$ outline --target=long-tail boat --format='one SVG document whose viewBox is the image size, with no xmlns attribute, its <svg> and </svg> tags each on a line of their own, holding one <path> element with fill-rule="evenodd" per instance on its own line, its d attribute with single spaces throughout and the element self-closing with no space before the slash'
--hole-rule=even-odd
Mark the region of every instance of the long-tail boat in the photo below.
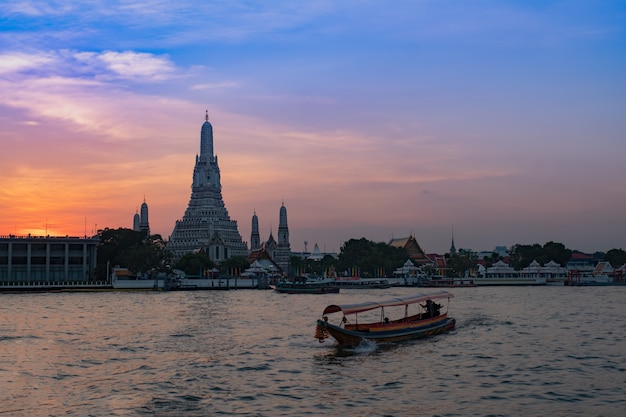
<svg viewBox="0 0 626 417">
<path fill-rule="evenodd" d="M 329 305 L 323 311 L 321 319 L 317 320 L 316 332 L 315 336 L 321 344 L 330 336 L 336 339 L 339 345 L 349 347 L 358 346 L 364 339 L 380 343 L 401 341 L 425 337 L 446 332 L 454 328 L 456 320 L 448 316 L 447 311 L 448 304 L 453 295 L 445 290 L 428 294 L 418 294 L 397 297 L 381 301 L 372 301 L 355 304 L 337 305 Z M 337 325 L 331 323 L 330 316 L 338 321 Z M 388 318 L 390 313 L 395 313 L 393 319 Z M 445 300 L 443 305 L 436 302 Z"/>
</svg>

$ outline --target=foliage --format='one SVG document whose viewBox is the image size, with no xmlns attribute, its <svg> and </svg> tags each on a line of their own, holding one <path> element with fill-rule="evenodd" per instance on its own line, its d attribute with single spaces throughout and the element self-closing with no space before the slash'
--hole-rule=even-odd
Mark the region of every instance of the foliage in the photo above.
<svg viewBox="0 0 626 417">
<path fill-rule="evenodd" d="M 316 263 L 318 264 L 320 269 L 318 273 L 321 275 L 323 272 L 327 271 L 332 270 L 336 271 L 337 265 L 338 262 L 336 258 L 330 255 L 326 254 L 321 260 Z"/>
<path fill-rule="evenodd" d="M 476 255 L 468 251 L 460 250 L 459 252 L 453 255 L 447 255 L 446 262 L 447 267 L 446 274 L 447 277 L 463 277 L 466 273 L 472 274 L 478 267 Z M 493 253 L 492 257 L 498 258 L 497 253 Z"/>
<path fill-rule="evenodd" d="M 619 249 L 611 249 L 604 255 L 604 260 L 609 262 L 613 268 L 618 268 L 625 264 L 626 264 L 626 251 Z"/>
<path fill-rule="evenodd" d="M 310 274 L 322 276 L 326 272 L 332 270 L 336 270 L 337 260 L 332 256 L 327 254 L 319 261 L 308 258 L 304 259 L 298 256 L 291 256 L 289 259 L 289 269 L 288 274 L 294 276 L 306 274 Z"/>
<path fill-rule="evenodd" d="M 147 236 L 146 231 L 135 231 L 131 229 L 124 228 L 112 229 L 106 228 L 98 231 L 100 242 L 97 249 L 97 257 L 96 276 L 104 278 L 107 274 L 107 265 L 110 267 L 118 266 L 125 267 L 135 273 L 146 273 L 154 271 L 164 270 L 169 259 L 169 255 L 165 247 L 165 243 L 160 235 L 155 235 Z"/>
<path fill-rule="evenodd" d="M 407 252 L 402 248 L 394 247 L 382 242 L 376 243 L 361 237 L 359 240 L 351 239 L 345 243 L 341 248 L 337 264 L 337 272 L 340 274 L 344 272 L 351 273 L 354 271 L 364 277 L 376 277 L 382 275 L 388 275 L 392 274 L 394 270 L 402 266 L 408 258 Z"/>
<path fill-rule="evenodd" d="M 219 267 L 221 273 L 225 275 L 231 275 L 240 273 L 244 271 L 250 267 L 250 263 L 248 261 L 246 257 L 240 256 L 234 256 L 222 262 Z"/>
<path fill-rule="evenodd" d="M 288 275 L 292 276 L 296 276 L 301 272 L 299 271 L 306 272 L 306 266 L 307 268 L 306 260 L 302 258 L 299 256 L 292 255 L 289 259 L 289 268 Z"/>
<path fill-rule="evenodd" d="M 494 252 L 491 253 L 490 256 L 484 258 L 485 261 L 488 266 L 491 266 L 501 260 L 501 255 L 500 257 L 499 253 L 494 251 Z"/>
<path fill-rule="evenodd" d="M 181 257 L 181 259 L 174 265 L 174 269 L 183 270 L 187 275 L 194 276 L 202 275 L 206 268 L 207 269 L 211 269 L 215 267 L 215 263 L 211 259 L 203 250 L 198 252 L 193 252 L 187 253 Z"/>
<path fill-rule="evenodd" d="M 512 267 L 519 270 L 527 267 L 535 259 L 539 264 L 544 265 L 551 261 L 554 261 L 564 267 L 571 258 L 572 252 L 571 250 L 566 248 L 563 244 L 550 241 L 546 243 L 542 246 L 538 244 L 528 245 L 523 245 L 517 244 L 512 247 L 510 253 L 511 262 L 510 263 Z"/>
</svg>

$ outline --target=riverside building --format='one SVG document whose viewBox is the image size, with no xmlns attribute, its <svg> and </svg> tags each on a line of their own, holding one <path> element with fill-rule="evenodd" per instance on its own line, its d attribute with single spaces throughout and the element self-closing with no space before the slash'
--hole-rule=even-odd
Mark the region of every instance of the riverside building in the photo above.
<svg viewBox="0 0 626 417">
<path fill-rule="evenodd" d="M 77 286 L 100 286 L 106 283 L 96 281 L 95 274 L 97 246 L 99 242 L 99 238 L 24 236 L 11 236 L 0 236 L 0 287 L 3 289 L 72 287 Z"/>
<path fill-rule="evenodd" d="M 200 153 L 196 156 L 190 201 L 182 219 L 177 220 L 168 244 L 168 249 L 172 252 L 175 262 L 187 253 L 202 250 L 209 255 L 213 261 L 220 262 L 235 256 L 248 257 L 247 243 L 243 242 L 237 226 L 237 222 L 230 219 L 222 197 L 220 174 L 217 157 L 213 152 L 213 129 L 208 117 L 208 110 L 201 129 L 200 148 Z"/>
</svg>

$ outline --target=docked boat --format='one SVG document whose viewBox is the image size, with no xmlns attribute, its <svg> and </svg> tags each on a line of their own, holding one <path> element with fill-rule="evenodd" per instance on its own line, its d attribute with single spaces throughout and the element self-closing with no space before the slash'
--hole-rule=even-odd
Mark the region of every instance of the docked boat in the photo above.
<svg viewBox="0 0 626 417">
<path fill-rule="evenodd" d="M 422 287 L 437 287 L 441 288 L 460 287 L 476 287 L 477 285 L 474 281 L 474 279 L 469 277 L 462 278 L 456 277 L 453 278 L 441 276 L 431 276 L 427 278 L 422 280 L 417 283 L 417 286 Z"/>
<path fill-rule="evenodd" d="M 446 291 L 427 294 L 417 294 L 392 298 L 382 301 L 372 301 L 355 304 L 329 305 L 323 310 L 322 319 L 317 320 L 316 332 L 315 336 L 322 344 L 330 335 L 342 346 L 352 347 L 357 346 L 364 340 L 374 341 L 378 343 L 395 342 L 420 338 L 446 332 L 454 328 L 456 319 L 448 317 L 447 310 L 448 304 L 453 295 Z M 444 306 L 436 301 L 446 300 Z M 333 324 L 330 320 L 338 322 Z"/>
<path fill-rule="evenodd" d="M 386 289 L 391 287 L 391 285 L 387 279 L 367 278 L 357 277 L 337 277 L 334 282 L 334 285 L 341 288 L 352 289 Z"/>
<path fill-rule="evenodd" d="M 321 280 L 319 281 L 305 281 L 301 282 L 295 281 L 280 281 L 271 286 L 276 292 L 291 294 L 316 294 L 339 293 L 340 288 L 334 285 L 334 280 Z"/>
</svg>

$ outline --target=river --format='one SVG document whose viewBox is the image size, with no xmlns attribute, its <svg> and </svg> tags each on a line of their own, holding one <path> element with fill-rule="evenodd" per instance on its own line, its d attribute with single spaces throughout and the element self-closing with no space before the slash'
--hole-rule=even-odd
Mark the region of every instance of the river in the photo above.
<svg viewBox="0 0 626 417">
<path fill-rule="evenodd" d="M 543 287 L 487 287 L 454 289 L 448 314 L 457 320 L 456 329 L 445 335 L 387 346 L 368 345 L 354 350 L 339 350 L 331 339 L 321 344 L 314 337 L 316 320 L 327 304 L 372 300 L 430 289 L 341 290 L 339 294 L 311 295 L 286 295 L 267 290 L 195 291 L 189 292 L 104 292 L 21 294 L 0 294 L 0 415 L 15 416 L 473 416 L 626 416 L 626 287 Z"/>
</svg>

